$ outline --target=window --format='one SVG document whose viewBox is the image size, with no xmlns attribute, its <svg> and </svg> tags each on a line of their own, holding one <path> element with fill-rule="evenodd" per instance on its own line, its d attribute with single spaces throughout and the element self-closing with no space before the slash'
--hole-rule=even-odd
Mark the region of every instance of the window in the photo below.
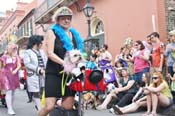
<svg viewBox="0 0 175 116">
<path fill-rule="evenodd" d="M 29 35 L 31 36 L 33 33 L 33 28 L 32 19 L 31 17 L 29 24 Z"/>
<path fill-rule="evenodd" d="M 100 21 L 96 24 L 95 33 L 96 34 L 104 32 L 104 27 L 102 21 Z"/>
<path fill-rule="evenodd" d="M 26 34 L 28 37 L 29 33 L 29 22 L 27 22 L 26 25 Z"/>
<path fill-rule="evenodd" d="M 23 37 L 25 33 L 24 32 L 24 25 L 22 25 L 22 35 Z"/>
<path fill-rule="evenodd" d="M 85 50 L 89 56 L 90 53 L 91 55 L 91 50 L 95 49 L 96 48 L 100 48 L 102 44 L 103 46 L 104 42 L 104 25 L 101 19 L 97 17 L 94 17 L 92 20 L 91 26 L 92 36 L 90 39 L 87 39 L 84 41 L 85 45 Z"/>
</svg>

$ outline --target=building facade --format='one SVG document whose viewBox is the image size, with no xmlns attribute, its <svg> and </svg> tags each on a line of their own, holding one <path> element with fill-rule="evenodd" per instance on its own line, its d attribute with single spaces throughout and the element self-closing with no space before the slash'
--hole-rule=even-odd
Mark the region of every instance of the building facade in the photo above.
<svg viewBox="0 0 175 116">
<path fill-rule="evenodd" d="M 166 25 L 167 29 L 166 27 L 168 33 L 170 31 L 174 29 L 175 29 L 175 0 L 165 0 L 165 5 L 166 19 Z"/>
<path fill-rule="evenodd" d="M 86 45 L 89 50 L 90 46 L 92 50 L 96 46 L 100 46 L 105 43 L 109 45 L 109 50 L 112 54 L 114 56 L 118 53 L 120 48 L 124 42 L 125 38 L 130 37 L 134 40 L 144 40 L 149 33 L 156 31 L 160 33 L 162 41 L 166 41 L 166 26 L 165 9 L 164 0 L 136 0 L 132 1 L 124 0 L 91 0 L 91 3 L 95 8 L 94 14 L 91 18 L 91 30 L 92 38 L 91 43 L 87 43 Z M 36 24 L 40 24 L 45 25 L 46 23 L 45 29 L 47 30 L 49 25 L 52 23 L 51 18 L 55 11 L 57 9 L 61 6 L 65 5 L 72 9 L 74 13 L 72 24 L 72 26 L 76 28 L 81 34 L 83 38 L 87 39 L 88 29 L 87 20 L 83 13 L 81 9 L 82 9 L 86 2 L 86 0 L 42 0 L 38 0 L 38 5 L 36 13 L 35 22 Z M 37 33 L 43 33 L 42 29 L 38 27 Z"/>
<path fill-rule="evenodd" d="M 35 10 L 37 6 L 37 0 L 33 0 L 33 2 L 32 2 L 25 7 L 25 13 L 22 19 L 19 21 L 17 26 L 18 30 L 18 39 L 17 44 L 18 44 L 20 48 L 25 49 L 27 45 L 28 41 L 28 39 L 31 35 L 36 34 L 35 26 L 36 28 L 36 26 L 34 22 L 34 16 Z"/>
<path fill-rule="evenodd" d="M 161 40 L 165 42 L 167 37 L 167 31 L 171 30 L 174 26 L 174 14 L 173 16 L 174 10 L 174 0 L 136 0 L 132 1 L 124 0 L 90 0 L 90 3 L 95 7 L 94 12 L 91 18 L 90 29 L 91 27 L 91 33 L 92 37 L 87 39 L 88 33 L 88 28 L 87 19 L 83 13 L 82 9 L 86 3 L 86 0 L 33 0 L 33 2 L 29 4 L 23 3 L 18 2 L 17 8 L 12 14 L 14 15 L 8 15 L 11 17 L 6 17 L 5 23 L 0 24 L 1 30 L 0 28 L 1 39 L 8 42 L 11 34 L 16 35 L 18 39 L 16 43 L 21 44 L 26 43 L 28 37 L 33 34 L 45 35 L 46 32 L 50 27 L 53 23 L 51 19 L 54 13 L 59 7 L 63 6 L 67 6 L 72 9 L 74 14 L 72 22 L 72 26 L 76 28 L 80 32 L 81 36 L 85 39 L 86 50 L 90 50 L 89 51 L 97 46 L 101 47 L 105 43 L 109 45 L 109 50 L 114 57 L 118 52 L 119 54 L 120 49 L 123 45 L 125 38 L 130 37 L 134 40 L 144 40 L 148 34 L 154 31 L 160 32 Z M 22 13 L 19 16 L 19 12 Z M 7 13 L 10 14 L 10 12 Z M 3 21 L 3 19 L 0 20 Z"/>
<path fill-rule="evenodd" d="M 16 42 L 17 40 L 17 25 L 20 20 L 21 20 L 24 15 L 24 10 L 21 9 L 21 5 L 23 8 L 23 5 L 27 5 L 19 2 L 17 4 L 18 6 L 16 10 L 14 11 L 6 11 L 5 16 L 6 14 L 5 20 L 3 20 L 3 22 L 1 24 L 0 34 L 1 36 L 1 43 L 2 45 L 0 47 L 0 53 L 1 55 L 4 51 L 9 41 L 10 42 Z"/>
<path fill-rule="evenodd" d="M 17 6 L 15 10 L 13 11 L 6 11 L 5 15 L 1 16 L 0 19 L 0 41 L 1 39 L 0 45 L 1 43 L 0 49 L 0 53 L 1 55 L 4 51 L 6 47 L 9 42 L 13 42 L 19 44 L 19 48 L 20 47 L 21 47 L 20 45 L 23 45 L 22 48 L 25 44 L 26 46 L 26 37 L 27 37 L 35 33 L 34 13 L 34 11 L 36 7 L 37 1 L 35 0 L 32 1 L 34 2 L 28 3 L 21 2 L 19 1 L 17 2 Z"/>
</svg>

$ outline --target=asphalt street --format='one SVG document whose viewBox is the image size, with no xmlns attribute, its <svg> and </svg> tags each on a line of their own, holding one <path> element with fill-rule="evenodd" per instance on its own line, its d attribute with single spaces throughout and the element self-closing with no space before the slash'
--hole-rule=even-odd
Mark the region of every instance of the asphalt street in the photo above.
<svg viewBox="0 0 175 116">
<path fill-rule="evenodd" d="M 35 108 L 33 103 L 27 103 L 27 99 L 28 101 L 26 93 L 24 90 L 17 90 L 15 94 L 15 97 L 14 108 L 16 115 L 14 116 L 37 116 L 37 112 Z M 101 111 L 95 110 L 85 110 L 84 112 L 84 116 L 117 116 L 108 112 L 110 111 L 106 110 Z M 7 113 L 7 109 L 1 106 L 0 107 L 0 116 L 10 116 Z M 135 113 L 123 115 L 124 116 L 142 116 L 140 115 L 144 113 L 142 112 L 137 112 L 139 113 Z"/>
</svg>

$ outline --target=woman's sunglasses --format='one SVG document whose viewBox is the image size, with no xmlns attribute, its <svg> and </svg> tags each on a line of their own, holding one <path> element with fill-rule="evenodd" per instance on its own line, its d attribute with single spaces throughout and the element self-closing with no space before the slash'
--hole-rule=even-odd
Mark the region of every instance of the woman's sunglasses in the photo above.
<svg viewBox="0 0 175 116">
<path fill-rule="evenodd" d="M 152 79 L 156 80 L 157 79 L 159 78 L 157 77 L 152 77 Z"/>
</svg>

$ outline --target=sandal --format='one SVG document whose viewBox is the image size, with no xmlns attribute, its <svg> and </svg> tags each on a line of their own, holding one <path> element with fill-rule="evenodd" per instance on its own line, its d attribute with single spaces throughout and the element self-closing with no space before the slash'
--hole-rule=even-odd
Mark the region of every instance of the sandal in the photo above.
<svg viewBox="0 0 175 116">
<path fill-rule="evenodd" d="M 123 113 L 118 107 L 114 106 L 111 107 L 114 109 L 114 113 L 117 115 L 122 115 Z"/>
</svg>

